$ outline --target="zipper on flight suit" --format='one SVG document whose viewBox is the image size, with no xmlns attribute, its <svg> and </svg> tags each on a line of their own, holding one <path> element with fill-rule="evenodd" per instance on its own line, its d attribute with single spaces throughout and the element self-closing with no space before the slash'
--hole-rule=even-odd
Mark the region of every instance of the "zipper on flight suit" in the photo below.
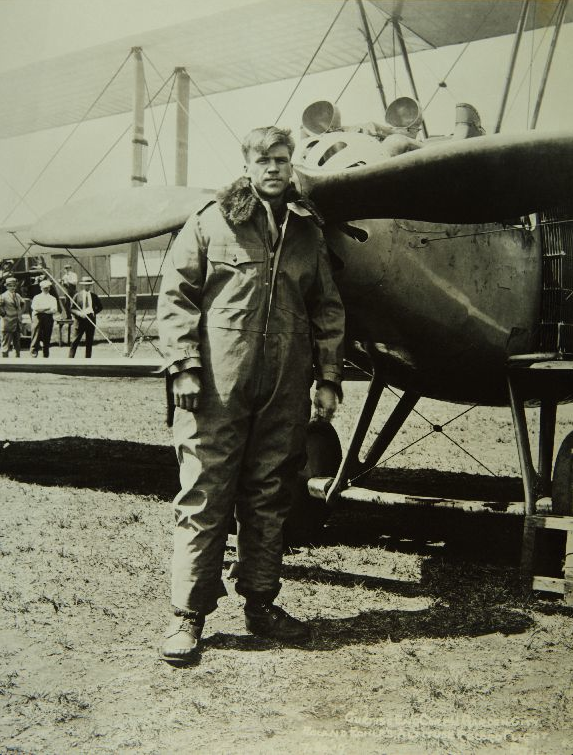
<svg viewBox="0 0 573 755">
<path fill-rule="evenodd" d="M 288 220 L 291 211 L 287 207 L 285 218 L 279 229 L 279 235 L 274 245 L 270 241 L 270 233 L 265 234 L 265 245 L 267 249 L 266 274 L 266 279 L 265 283 L 268 291 L 267 299 L 265 324 L 263 334 L 263 358 L 265 353 L 267 335 L 273 301 L 278 268 Z M 272 260 L 272 273 L 269 265 Z"/>
</svg>

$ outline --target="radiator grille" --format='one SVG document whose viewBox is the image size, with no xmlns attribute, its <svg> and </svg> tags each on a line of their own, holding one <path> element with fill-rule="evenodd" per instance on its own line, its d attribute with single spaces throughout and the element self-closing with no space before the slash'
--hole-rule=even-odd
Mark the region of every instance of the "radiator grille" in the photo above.
<svg viewBox="0 0 573 755">
<path fill-rule="evenodd" d="M 573 353 L 573 206 L 562 206 L 539 213 L 540 233 L 542 253 L 542 288 L 540 334 L 540 352 Z"/>
</svg>

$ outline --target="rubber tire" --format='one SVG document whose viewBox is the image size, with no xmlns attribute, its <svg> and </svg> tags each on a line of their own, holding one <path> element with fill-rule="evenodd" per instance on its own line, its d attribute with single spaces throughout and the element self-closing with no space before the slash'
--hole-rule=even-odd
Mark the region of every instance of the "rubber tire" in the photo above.
<svg viewBox="0 0 573 755">
<path fill-rule="evenodd" d="M 573 432 L 571 432 L 563 439 L 556 457 L 553 473 L 552 488 L 552 513 L 558 515 L 564 515 L 569 516 L 573 515 Z"/>
<path fill-rule="evenodd" d="M 307 483 L 311 477 L 334 477 L 342 461 L 342 451 L 338 436 L 332 425 L 326 422 L 313 421 L 309 423 L 307 434 L 307 462 L 303 470 L 298 475 L 295 487 L 293 504 L 284 526 L 284 541 L 287 546 L 312 543 L 318 539 L 328 517 L 329 509 L 324 501 L 309 495 Z"/>
</svg>

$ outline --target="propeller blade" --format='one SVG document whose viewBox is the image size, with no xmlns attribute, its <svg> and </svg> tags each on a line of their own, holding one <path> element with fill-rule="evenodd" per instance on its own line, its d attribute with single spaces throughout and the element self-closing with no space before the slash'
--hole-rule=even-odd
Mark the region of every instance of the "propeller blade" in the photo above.
<svg viewBox="0 0 573 755">
<path fill-rule="evenodd" d="M 573 189 L 573 133 L 545 133 L 530 132 L 523 135 L 491 135 L 425 145 L 420 149 L 389 158 L 375 165 L 347 169 L 339 172 L 311 171 L 300 166 L 295 166 L 302 190 L 315 202 L 326 219 L 340 221 L 374 218 L 400 218 L 434 222 L 459 223 L 477 223 L 501 221 L 521 216 L 559 204 L 570 197 Z"/>
</svg>

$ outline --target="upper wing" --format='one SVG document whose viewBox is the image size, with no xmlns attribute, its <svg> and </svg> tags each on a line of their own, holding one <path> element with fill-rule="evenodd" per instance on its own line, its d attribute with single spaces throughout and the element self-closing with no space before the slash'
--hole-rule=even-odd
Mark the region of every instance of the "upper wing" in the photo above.
<svg viewBox="0 0 573 755">
<path fill-rule="evenodd" d="M 151 95 L 176 67 L 186 67 L 192 81 L 191 92 L 192 98 L 301 76 L 319 47 L 310 69 L 311 73 L 357 64 L 366 52 L 355 3 L 348 0 L 260 0 L 245 6 L 122 39 L 75 53 L 14 69 L 0 75 L 0 138 L 130 111 L 132 104 L 132 74 L 129 66 L 111 81 L 132 46 L 141 47 L 153 65 L 147 70 L 156 77 L 157 86 L 149 85 Z M 393 57 L 396 53 L 396 39 L 389 17 L 400 17 L 407 49 L 411 52 L 512 33 L 516 28 L 521 6 L 517 0 L 370 0 L 366 5 L 374 37 L 384 28 L 376 44 L 379 57 Z M 559 0 L 540 0 L 530 18 L 530 28 L 550 25 Z M 153 100 L 156 105 L 164 104 L 170 97 L 168 86 Z M 321 42 L 343 3 L 342 13 L 321 47 Z M 573 8 L 569 8 L 564 21 L 573 21 Z M 111 80 L 104 96 L 98 99 L 104 86 Z M 161 80 L 152 70 L 160 72 Z"/>
</svg>

